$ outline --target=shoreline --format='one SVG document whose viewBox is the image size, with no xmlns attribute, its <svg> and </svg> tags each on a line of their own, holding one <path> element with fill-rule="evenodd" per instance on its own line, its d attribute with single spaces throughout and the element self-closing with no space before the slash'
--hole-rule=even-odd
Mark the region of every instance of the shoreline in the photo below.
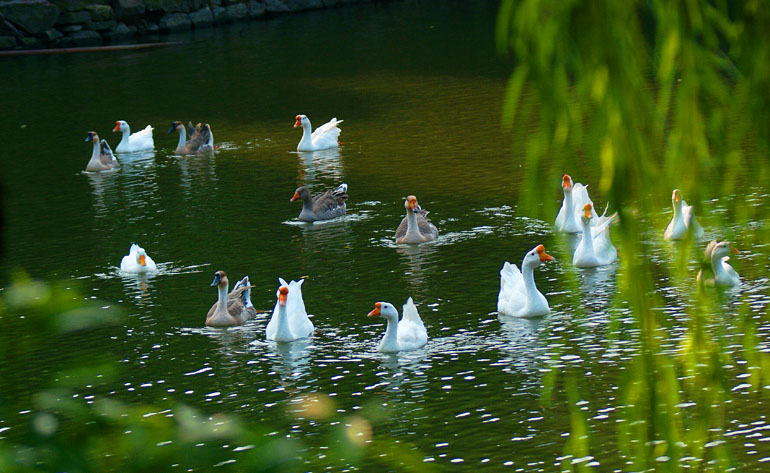
<svg viewBox="0 0 770 473">
<path fill-rule="evenodd" d="M 127 49 L 163 45 L 154 41 L 159 34 L 177 33 L 215 28 L 231 24 L 269 19 L 278 15 L 369 3 L 374 0 L 94 0 L 0 0 L 0 56 L 10 56 L 106 50 L 111 50 L 120 47 Z"/>
</svg>

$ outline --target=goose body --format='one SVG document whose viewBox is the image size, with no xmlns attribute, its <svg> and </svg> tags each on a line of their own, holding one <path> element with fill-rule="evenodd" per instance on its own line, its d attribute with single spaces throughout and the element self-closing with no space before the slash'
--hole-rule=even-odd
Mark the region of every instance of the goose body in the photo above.
<svg viewBox="0 0 770 473">
<path fill-rule="evenodd" d="M 237 282 L 232 291 L 228 295 L 228 280 L 225 272 L 220 270 L 214 273 L 214 278 L 211 286 L 217 286 L 218 298 L 207 314 L 206 321 L 206 326 L 217 327 L 223 327 L 240 325 L 244 323 L 248 320 L 256 317 L 256 311 L 250 300 L 250 294 L 252 286 L 249 281 L 248 276 Z"/>
<path fill-rule="evenodd" d="M 312 197 L 307 187 L 303 186 L 297 188 L 293 196 L 290 200 L 292 202 L 301 199 L 304 204 L 298 218 L 300 221 L 311 222 L 321 220 L 327 220 L 346 214 L 347 184 L 343 183 L 336 188 L 322 193 Z"/>
<path fill-rule="evenodd" d="M 587 187 L 579 183 L 573 183 L 572 179 L 568 174 L 564 174 L 562 184 L 564 196 L 562 204 L 554 223 L 554 227 L 556 231 L 567 233 L 579 233 L 583 230 L 580 221 L 580 216 L 585 205 L 590 203 L 592 206 L 592 217 L 597 217 L 593 204 L 588 194 Z"/>
<path fill-rule="evenodd" d="M 592 208 L 591 204 L 585 204 L 581 218 L 582 226 L 582 238 L 577 247 L 573 256 L 573 265 L 582 268 L 602 266 L 613 263 L 617 260 L 617 251 L 611 241 L 610 236 L 610 226 L 618 214 L 616 213 L 610 216 L 603 215 L 597 218 L 594 226 L 590 225 L 592 213 Z"/>
<path fill-rule="evenodd" d="M 131 134 L 129 125 L 126 121 L 118 120 L 112 132 L 122 132 L 122 138 L 116 148 L 117 153 L 127 153 L 145 150 L 151 150 L 154 148 L 153 133 L 153 129 L 149 124 L 143 129 L 135 133 Z"/>
<path fill-rule="evenodd" d="M 705 253 L 705 257 L 700 270 L 697 276 L 697 280 L 702 284 L 709 286 L 731 287 L 740 284 L 740 278 L 738 274 L 728 262 L 732 253 L 736 254 L 740 253 L 738 249 L 732 246 L 730 242 L 724 241 L 719 242 L 713 241 L 708 244 Z"/>
<path fill-rule="evenodd" d="M 664 240 L 682 240 L 690 231 L 692 234 L 692 239 L 701 239 L 704 233 L 703 229 L 698 223 L 693 213 L 692 207 L 688 205 L 682 198 L 679 190 L 675 189 L 672 194 L 673 214 L 672 218 L 664 232 Z"/>
<path fill-rule="evenodd" d="M 279 278 L 280 285 L 276 294 L 277 300 L 271 318 L 266 327 L 266 339 L 281 342 L 288 342 L 309 337 L 314 332 L 314 326 L 307 314 L 302 296 L 301 287 L 305 279 L 288 283 L 284 279 Z"/>
<path fill-rule="evenodd" d="M 148 255 L 143 248 L 136 244 L 132 244 L 128 254 L 121 259 L 120 270 L 125 273 L 138 274 L 147 274 L 156 272 L 157 268 L 156 264 L 152 258 Z"/>
<path fill-rule="evenodd" d="M 535 268 L 543 262 L 553 260 L 551 256 L 546 253 L 542 244 L 529 251 L 523 258 L 521 271 L 513 264 L 506 262 L 500 272 L 501 279 L 497 305 L 498 313 L 520 317 L 534 317 L 548 314 L 550 310 L 547 299 L 536 287 L 533 274 Z"/>
<path fill-rule="evenodd" d="M 399 322 L 397 309 L 389 302 L 375 302 L 375 309 L 368 313 L 368 317 L 381 316 L 387 319 L 386 332 L 376 348 L 381 352 L 393 352 L 413 350 L 424 346 L 428 339 L 428 334 L 411 297 L 409 297 L 403 307 L 403 316 Z"/>
<path fill-rule="evenodd" d="M 172 123 L 168 133 L 179 132 L 179 141 L 174 153 L 177 155 L 188 155 L 214 151 L 214 144 L 213 133 L 209 124 L 204 124 L 198 123 L 195 127 L 189 121 L 187 130 L 179 120 Z M 187 140 L 188 131 L 191 139 Z"/>
<path fill-rule="evenodd" d="M 402 220 L 396 230 L 396 243 L 416 244 L 435 240 L 439 233 L 437 228 L 430 221 L 427 217 L 429 212 L 420 207 L 414 195 L 409 195 L 405 201 L 406 216 Z"/>
<path fill-rule="evenodd" d="M 105 171 L 119 168 L 119 164 L 106 140 L 99 140 L 99 135 L 91 130 L 84 141 L 93 143 L 93 149 L 91 157 L 86 167 L 86 171 L 93 172 Z"/>
<path fill-rule="evenodd" d="M 297 115 L 294 128 L 303 127 L 303 134 L 296 150 L 303 152 L 308 151 L 318 151 L 339 146 L 338 138 L 341 131 L 337 126 L 344 121 L 333 118 L 328 122 L 312 131 L 311 123 L 307 116 L 303 115 Z"/>
</svg>

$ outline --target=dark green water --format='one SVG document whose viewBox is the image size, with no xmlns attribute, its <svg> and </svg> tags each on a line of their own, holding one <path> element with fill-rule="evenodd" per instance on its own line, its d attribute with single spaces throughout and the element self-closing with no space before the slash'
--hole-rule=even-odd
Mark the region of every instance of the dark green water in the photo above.
<svg viewBox="0 0 770 473">
<path fill-rule="evenodd" d="M 543 203 L 544 221 L 517 211 L 518 185 L 524 177 L 515 140 L 500 128 L 500 111 L 510 66 L 494 54 L 493 31 L 496 6 L 491 2 L 395 2 L 301 14 L 183 36 L 181 46 L 152 50 L 3 59 L 0 126 L 3 131 L 2 176 L 5 187 L 6 222 L 2 285 L 13 268 L 22 268 L 37 278 L 71 281 L 86 294 L 126 310 L 124 324 L 100 340 L 73 338 L 59 348 L 113 352 L 126 369 L 121 384 L 81 392 L 84 399 L 110 395 L 125 401 L 178 400 L 210 412 L 224 411 L 269 424 L 309 394 L 328 393 L 341 416 L 373 402 L 386 407 L 386 419 L 373 435 L 414 447 L 425 460 L 461 470 L 510 467 L 512 471 L 554 471 L 570 429 L 566 405 L 542 406 L 540 396 L 543 373 L 567 366 L 581 366 L 587 378 L 584 411 L 595 433 L 597 471 L 622 471 L 623 462 L 600 445 L 614 438 L 614 402 L 623 364 L 635 352 L 633 319 L 622 301 L 614 301 L 616 266 L 575 272 L 567 245 L 549 230 L 562 195 L 559 181 L 542 184 L 553 188 L 553 201 Z M 304 301 L 320 333 L 308 341 L 280 347 L 263 339 L 268 313 L 242 327 L 224 331 L 204 328 L 205 315 L 217 295 L 208 283 L 220 268 L 233 278 L 249 274 L 258 311 L 272 310 L 278 278 L 305 278 Z M 495 314 L 500 268 L 505 259 L 519 264 L 524 253 L 541 242 L 557 260 L 536 271 L 536 283 L 549 300 L 553 314 L 537 320 L 519 320 Z M 727 369 L 738 398 L 726 437 L 745 471 L 761 471 L 770 459 L 767 398 L 742 397 L 740 368 Z M 431 336 L 424 350 L 388 356 L 374 351 L 384 325 L 365 316 L 377 300 L 400 304 L 412 295 Z M 155 152 L 120 156 L 120 171 L 95 175 L 83 173 L 91 151 L 85 134 L 93 129 L 115 147 L 119 140 L 110 130 L 120 118 L 137 130 L 149 123 L 155 127 Z M 741 227 L 727 230 L 746 255 L 733 260 L 744 281 L 723 303 L 728 313 L 747 300 L 757 319 L 767 310 L 769 244 L 741 247 Z M 300 204 L 288 202 L 298 184 L 322 191 L 343 182 L 349 183 L 348 216 L 316 226 L 296 224 Z M 413 248 L 392 243 L 407 193 L 416 195 L 442 233 L 438 242 Z M 219 148 L 212 156 L 174 157 L 175 136 L 165 134 L 171 120 L 210 122 Z M 333 116 L 343 120 L 340 150 L 298 154 L 294 115 L 303 113 L 319 126 Z M 663 276 L 658 284 L 670 314 L 670 350 L 676 352 L 687 307 L 681 301 L 694 284 L 694 280 L 676 281 Z M 117 266 L 133 241 L 141 244 L 162 268 L 157 276 L 141 281 L 117 275 Z M 308 470 L 321 469 L 325 447 L 318 423 L 299 420 L 281 434 L 306 439 Z M 661 196 L 660 215 L 650 216 L 649 245 L 661 264 L 672 254 L 660 236 L 670 213 L 670 194 Z M 566 172 L 597 190 L 598 163 L 580 162 Z M 727 351 L 740 337 L 727 319 L 720 328 Z M 770 350 L 770 322 L 759 325 L 760 350 Z M 700 208 L 717 214 L 727 198 L 716 196 Z M 12 431 L 19 419 L 0 419 L 0 427 Z M 756 189 L 756 206 L 767 200 L 767 188 Z"/>
</svg>

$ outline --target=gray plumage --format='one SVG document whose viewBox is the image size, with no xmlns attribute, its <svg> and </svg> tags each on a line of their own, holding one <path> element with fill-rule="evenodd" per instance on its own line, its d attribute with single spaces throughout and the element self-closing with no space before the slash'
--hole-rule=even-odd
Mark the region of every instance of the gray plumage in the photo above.
<svg viewBox="0 0 770 473">
<path fill-rule="evenodd" d="M 336 188 L 317 195 L 313 197 L 307 187 L 303 186 L 297 188 L 291 201 L 301 199 L 303 203 L 303 207 L 298 218 L 300 221 L 311 222 L 321 220 L 327 220 L 346 214 L 347 184 L 343 183 Z"/>
</svg>

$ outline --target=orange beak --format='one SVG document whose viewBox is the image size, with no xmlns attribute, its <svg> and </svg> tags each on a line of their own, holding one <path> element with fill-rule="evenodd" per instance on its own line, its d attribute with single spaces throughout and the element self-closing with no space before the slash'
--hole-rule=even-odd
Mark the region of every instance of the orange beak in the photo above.
<svg viewBox="0 0 770 473">
<path fill-rule="evenodd" d="M 139 258 L 139 262 L 141 266 L 146 266 L 146 256 L 144 255 L 140 255 Z"/>
<path fill-rule="evenodd" d="M 293 196 L 290 200 L 290 202 L 292 202 L 299 199 L 300 198 L 299 194 L 295 191 L 294 195 Z"/>
<path fill-rule="evenodd" d="M 414 199 L 410 201 L 410 208 L 415 212 L 417 212 L 419 210 L 419 206 L 417 201 L 418 200 Z"/>
<path fill-rule="evenodd" d="M 278 300 L 280 305 L 286 305 L 288 294 L 288 288 L 285 286 L 281 286 L 279 290 Z"/>
<path fill-rule="evenodd" d="M 571 188 L 571 182 L 570 176 L 565 174 L 563 177 L 563 185 L 562 183 L 563 189 L 568 190 Z"/>
<path fill-rule="evenodd" d="M 587 219 L 590 219 L 591 217 L 591 212 L 592 208 L 591 204 L 585 204 L 584 209 L 584 214 Z"/>
<path fill-rule="evenodd" d="M 674 193 L 674 198 L 675 202 L 680 202 L 681 200 L 681 196 L 679 191 L 677 190 L 675 190 Z"/>
<path fill-rule="evenodd" d="M 294 126 L 294 128 L 300 127 L 301 125 L 301 118 L 298 114 L 298 116 L 296 116 L 296 120 Z"/>
<path fill-rule="evenodd" d="M 368 313 L 368 317 L 373 317 L 382 315 L 380 310 L 381 304 L 380 302 L 376 302 L 375 305 L 375 309 L 374 309 Z"/>
<path fill-rule="evenodd" d="M 116 121 L 116 124 L 113 130 L 111 131 L 115 132 L 120 130 L 120 123 Z"/>
<path fill-rule="evenodd" d="M 551 261 L 555 259 L 550 255 L 545 252 L 545 249 L 543 244 L 536 246 L 536 250 L 539 255 L 540 262 Z"/>
<path fill-rule="evenodd" d="M 731 245 L 731 249 L 732 253 L 736 254 L 740 254 L 741 252 L 735 247 Z"/>
</svg>

